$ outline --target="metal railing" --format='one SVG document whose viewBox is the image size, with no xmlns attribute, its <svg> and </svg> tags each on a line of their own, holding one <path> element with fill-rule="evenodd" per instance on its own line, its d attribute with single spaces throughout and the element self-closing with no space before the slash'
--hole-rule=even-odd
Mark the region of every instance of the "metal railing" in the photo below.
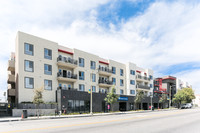
<svg viewBox="0 0 200 133">
<path fill-rule="evenodd" d="M 58 91 L 59 89 L 62 90 L 68 90 L 77 91 L 78 89 L 77 88 L 67 87 L 62 87 L 61 86 L 57 87 Z"/>
<path fill-rule="evenodd" d="M 77 79 L 77 74 L 68 73 L 67 72 L 64 76 L 62 72 L 58 72 L 57 75 L 57 77 L 69 78 L 73 79 Z"/>
<path fill-rule="evenodd" d="M 111 81 L 99 78 L 99 82 L 100 84 L 104 84 L 113 85 L 113 82 Z"/>
<path fill-rule="evenodd" d="M 150 87 L 145 85 L 138 85 L 135 87 L 143 89 L 147 89 L 150 90 Z"/>
<path fill-rule="evenodd" d="M 99 66 L 98 70 L 101 71 L 108 72 L 109 73 L 113 73 L 112 70 L 107 67 L 105 67 Z"/>
<path fill-rule="evenodd" d="M 70 63 L 76 65 L 78 64 L 78 61 L 69 57 L 67 57 L 59 56 L 57 59 L 57 61 L 61 61 L 66 63 Z"/>
</svg>

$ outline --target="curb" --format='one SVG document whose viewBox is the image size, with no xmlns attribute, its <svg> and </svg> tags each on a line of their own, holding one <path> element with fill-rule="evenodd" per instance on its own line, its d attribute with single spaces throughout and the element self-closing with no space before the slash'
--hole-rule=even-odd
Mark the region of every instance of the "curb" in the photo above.
<svg viewBox="0 0 200 133">
<path fill-rule="evenodd" d="M 152 110 L 137 111 L 131 111 L 123 112 L 109 113 L 93 114 L 94 115 L 89 114 L 83 115 L 70 115 L 72 116 L 68 115 L 59 117 L 60 116 L 56 117 L 55 116 L 53 117 L 54 116 L 50 117 L 43 118 L 39 117 L 41 118 L 25 118 L 21 119 L 23 118 L 16 119 L 4 120 L 0 120 L 0 122 L 7 122 L 22 121 L 36 120 L 51 119 L 59 119 L 70 118 L 85 117 L 91 117 L 100 116 L 115 115 L 129 114 L 138 113 L 154 112 L 165 111 L 169 111 L 169 109 L 161 109 L 163 110 L 158 110 L 150 111 Z M 176 109 L 170 109 L 173 110 L 178 110 Z"/>
</svg>

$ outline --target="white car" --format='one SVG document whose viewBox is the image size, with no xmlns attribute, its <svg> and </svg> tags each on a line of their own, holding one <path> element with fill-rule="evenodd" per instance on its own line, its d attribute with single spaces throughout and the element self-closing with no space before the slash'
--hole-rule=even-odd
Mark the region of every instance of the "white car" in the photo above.
<svg viewBox="0 0 200 133">
<path fill-rule="evenodd" d="M 186 104 L 185 108 L 188 109 L 188 108 L 192 108 L 193 105 L 190 103 L 186 103 Z"/>
</svg>

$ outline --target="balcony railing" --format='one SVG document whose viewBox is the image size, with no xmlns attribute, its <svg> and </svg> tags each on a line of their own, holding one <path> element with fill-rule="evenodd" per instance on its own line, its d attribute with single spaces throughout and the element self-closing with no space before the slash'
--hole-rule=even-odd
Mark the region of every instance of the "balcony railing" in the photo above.
<svg viewBox="0 0 200 133">
<path fill-rule="evenodd" d="M 57 59 L 58 65 L 65 66 L 72 68 L 75 68 L 77 66 L 78 62 L 78 61 L 69 57 L 67 57 L 59 56 Z"/>
<path fill-rule="evenodd" d="M 9 60 L 8 63 L 8 71 L 15 71 L 15 61 L 13 60 Z"/>
<path fill-rule="evenodd" d="M 15 96 L 15 89 L 8 89 L 8 96 Z"/>
<path fill-rule="evenodd" d="M 8 73 L 8 78 L 7 83 L 11 84 L 9 83 L 15 83 L 15 75 L 9 74 Z"/>
<path fill-rule="evenodd" d="M 136 87 L 139 89 L 145 89 L 150 90 L 150 87 L 146 85 L 137 85 Z"/>
<path fill-rule="evenodd" d="M 99 79 L 99 84 L 102 84 L 113 85 L 113 82 L 108 80 Z"/>
<path fill-rule="evenodd" d="M 57 77 L 69 78 L 73 79 L 77 79 L 77 74 L 71 74 L 73 73 L 67 74 L 64 75 L 62 72 L 58 72 L 57 75 Z"/>
<path fill-rule="evenodd" d="M 136 79 L 142 80 L 146 80 L 150 81 L 150 78 L 146 76 L 136 75 Z"/>
<path fill-rule="evenodd" d="M 67 87 L 62 87 L 61 86 L 57 87 L 58 91 L 59 89 L 62 90 L 68 90 L 77 91 L 78 89 L 77 88 Z"/>
<path fill-rule="evenodd" d="M 99 69 L 99 74 L 105 75 L 108 76 L 112 75 L 113 71 L 112 73 L 112 70 L 107 67 L 103 67 L 99 66 L 98 71 Z"/>
</svg>

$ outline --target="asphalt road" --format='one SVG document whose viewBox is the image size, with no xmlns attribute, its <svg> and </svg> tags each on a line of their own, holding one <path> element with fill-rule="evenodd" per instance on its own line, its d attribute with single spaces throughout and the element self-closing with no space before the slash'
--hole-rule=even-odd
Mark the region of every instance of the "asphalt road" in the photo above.
<svg viewBox="0 0 200 133">
<path fill-rule="evenodd" d="M 72 118 L 56 119 L 36 120 L 24 121 L 8 122 L 4 122 L 0 123 L 0 133 L 200 133 L 200 109 L 187 109 L 183 110 L 160 111 L 140 113 L 134 113 L 117 115 L 101 116 L 90 117 Z"/>
</svg>

